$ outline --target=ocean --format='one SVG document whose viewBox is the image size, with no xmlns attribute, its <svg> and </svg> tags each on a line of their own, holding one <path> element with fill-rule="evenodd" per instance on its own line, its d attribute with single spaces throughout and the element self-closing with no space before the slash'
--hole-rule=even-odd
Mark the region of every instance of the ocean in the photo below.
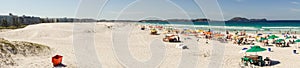
<svg viewBox="0 0 300 68">
<path fill-rule="evenodd" d="M 172 26 L 178 28 L 187 28 L 198 29 L 209 30 L 207 29 L 222 30 L 236 31 L 240 30 L 253 31 L 267 31 L 271 32 L 276 31 L 276 32 L 281 31 L 285 32 L 286 31 L 295 32 L 296 30 L 299 34 L 300 30 L 300 22 L 280 22 L 274 21 L 276 22 L 142 22 L 141 24 L 155 25 Z"/>
</svg>

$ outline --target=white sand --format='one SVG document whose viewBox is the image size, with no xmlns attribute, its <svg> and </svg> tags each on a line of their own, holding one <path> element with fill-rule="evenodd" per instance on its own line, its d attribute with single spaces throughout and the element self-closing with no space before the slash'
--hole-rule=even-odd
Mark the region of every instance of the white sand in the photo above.
<svg viewBox="0 0 300 68">
<path fill-rule="evenodd" d="M 67 65 L 68 68 L 76 68 L 78 63 L 76 59 L 74 49 L 73 42 L 73 24 L 69 23 L 45 23 L 43 24 L 39 24 L 27 26 L 26 28 L 13 30 L 5 32 L 0 32 L 0 36 L 11 41 L 24 41 L 33 42 L 41 44 L 46 45 L 54 49 L 54 53 L 48 56 L 30 57 L 16 57 L 18 66 L 13 66 L 13 68 L 52 68 L 51 57 L 57 54 L 64 56 L 63 63 Z M 193 45 L 186 45 L 191 49 L 185 50 L 175 48 L 175 44 L 166 43 L 165 47 L 166 49 L 166 53 L 164 58 L 161 63 L 156 67 L 165 68 L 175 68 L 180 66 L 180 61 L 183 64 L 188 64 L 192 62 L 187 62 L 180 59 L 193 60 L 188 58 L 181 58 L 185 55 L 192 58 L 198 58 L 193 62 L 197 63 L 196 68 L 200 68 L 215 67 L 210 65 L 215 65 L 212 63 L 221 63 L 222 68 L 239 68 L 240 58 L 244 55 L 238 52 L 244 47 L 250 47 L 248 46 L 240 46 L 234 45 L 230 43 L 222 43 L 215 41 L 209 41 L 210 45 L 205 44 L 205 40 L 200 38 L 200 42 L 195 42 L 199 44 Z M 121 63 L 115 54 L 113 44 L 113 38 L 112 32 L 116 29 L 124 26 L 124 24 L 104 23 L 97 23 L 95 27 L 97 29 L 91 31 L 90 33 L 94 33 L 95 37 L 95 49 L 97 50 L 98 58 L 103 68 L 122 68 L 126 66 Z M 155 39 L 161 40 L 163 37 L 163 35 L 150 35 L 149 31 L 145 31 L 139 30 L 138 26 L 130 25 L 133 28 L 129 34 L 130 35 L 128 40 L 129 44 L 129 48 L 131 55 L 139 61 L 144 62 L 150 59 L 155 54 L 151 54 L 150 43 Z M 278 61 L 281 63 L 270 67 L 273 68 L 296 68 L 300 67 L 300 55 L 292 54 L 293 47 L 284 48 L 276 47 L 271 47 L 274 52 L 267 52 L 257 53 L 260 55 L 267 56 L 274 60 Z M 198 39 L 189 39 L 187 40 L 183 40 L 185 44 L 193 43 Z M 90 30 L 86 30 L 82 29 L 84 30 L 76 33 L 78 34 L 85 33 Z M 218 61 L 210 61 L 217 58 L 211 57 L 223 57 Z M 114 29 L 110 29 L 105 26 L 112 25 Z M 223 48 L 218 48 L 224 46 L 224 51 L 220 50 Z M 188 66 L 185 68 L 194 67 L 192 66 Z M 200 47 L 197 50 L 196 47 Z M 98 65 L 96 64 L 90 64 L 93 65 Z M 218 50 L 213 50 L 217 48 Z M 142 68 L 147 68 L 146 66 Z"/>
</svg>

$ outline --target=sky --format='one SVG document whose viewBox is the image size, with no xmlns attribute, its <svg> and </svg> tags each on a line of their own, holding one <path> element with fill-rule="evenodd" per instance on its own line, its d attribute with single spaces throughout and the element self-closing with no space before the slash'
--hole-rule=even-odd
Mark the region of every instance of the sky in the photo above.
<svg viewBox="0 0 300 68">
<path fill-rule="evenodd" d="M 214 8 L 216 7 L 203 7 L 203 5 L 210 3 L 204 3 L 200 0 L 81 0 L 22 0 L 1 0 L 0 5 L 0 15 L 7 15 L 10 13 L 21 16 L 22 15 L 35 16 L 39 17 L 60 18 L 64 17 L 75 18 L 83 18 L 106 19 L 115 19 L 130 20 L 153 19 L 188 19 L 203 18 L 207 18 L 207 14 L 218 14 L 214 11 L 208 11 L 204 12 L 204 10 Z M 220 12 L 224 18 L 226 20 L 230 19 L 234 17 L 259 18 L 266 18 L 272 20 L 300 20 L 300 0 L 217 0 L 216 3 L 219 8 L 221 12 Z M 91 2 L 85 2 L 87 1 L 93 1 Z M 195 1 L 202 2 L 198 3 Z M 86 11 L 79 11 L 84 10 Z"/>
</svg>

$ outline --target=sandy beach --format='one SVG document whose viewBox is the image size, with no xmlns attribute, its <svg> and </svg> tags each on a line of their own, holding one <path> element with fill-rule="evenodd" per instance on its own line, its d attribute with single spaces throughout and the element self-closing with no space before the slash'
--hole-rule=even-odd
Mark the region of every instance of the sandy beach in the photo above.
<svg viewBox="0 0 300 68">
<path fill-rule="evenodd" d="M 214 40 L 209 40 L 207 45 L 206 43 L 206 39 L 198 39 L 194 37 L 186 36 L 181 36 L 183 44 L 184 44 L 190 49 L 181 49 L 175 47 L 180 43 L 166 43 L 161 40 L 165 36 L 164 34 L 158 35 L 150 35 L 150 30 L 140 30 L 140 26 L 133 23 L 120 23 L 102 22 L 98 23 L 75 23 L 75 25 L 94 25 L 94 29 L 90 28 L 88 29 L 74 30 L 74 23 L 46 23 L 40 24 L 30 25 L 24 28 L 0 32 L 0 37 L 12 41 L 24 41 L 37 43 L 42 44 L 48 46 L 53 50 L 52 54 L 41 56 L 26 57 L 20 56 L 15 56 L 14 58 L 18 65 L 12 66 L 3 66 L 6 68 L 49 68 L 53 67 L 51 61 L 51 57 L 58 54 L 63 56 L 63 64 L 67 65 L 67 68 L 77 68 L 83 66 L 78 66 L 80 62 L 76 59 L 75 53 L 78 48 L 74 48 L 74 35 L 90 35 L 90 34 L 94 36 L 94 48 L 96 51 L 97 56 L 96 56 L 101 64 L 94 63 L 89 66 L 83 67 L 88 68 L 92 68 L 96 65 L 100 65 L 104 68 L 119 68 L 130 67 L 131 65 L 135 65 L 135 63 L 126 63 L 122 62 L 123 57 L 119 57 L 122 52 L 116 52 L 118 48 L 113 46 L 117 44 L 115 40 L 121 38 L 116 38 L 115 34 L 122 29 L 129 28 L 128 36 L 124 35 L 124 36 L 128 37 L 128 49 L 130 53 L 133 58 L 140 62 L 145 62 L 153 58 L 157 58 L 155 54 L 163 54 L 162 61 L 161 59 L 159 63 L 155 62 L 146 62 L 149 64 L 149 68 L 153 68 L 150 64 L 159 64 L 154 66 L 160 68 L 240 68 L 241 58 L 245 55 L 242 53 L 238 53 L 244 48 L 250 48 L 250 45 L 246 45 L 240 46 L 231 42 L 226 43 L 222 43 L 218 41 Z M 264 68 L 296 68 L 300 67 L 300 58 L 300 54 L 293 54 L 294 49 L 297 44 L 292 44 L 291 47 L 287 47 L 261 46 L 264 48 L 270 48 L 274 51 L 272 52 L 267 51 L 256 53 L 264 57 L 270 57 L 272 60 L 280 62 L 274 65 L 261 67 Z M 165 50 L 164 53 L 160 53 L 158 50 L 154 50 L 151 48 L 155 48 Z M 155 41 L 164 43 L 160 45 L 155 46 L 152 42 L 156 42 Z M 138 67 L 138 64 L 136 68 L 148 68 L 146 67 Z M 113 26 L 110 28 L 106 27 L 108 26 Z M 254 53 L 246 53 L 249 54 L 256 54 Z M 88 45 L 82 45 L 83 47 Z M 123 54 L 126 55 L 125 51 Z"/>
</svg>

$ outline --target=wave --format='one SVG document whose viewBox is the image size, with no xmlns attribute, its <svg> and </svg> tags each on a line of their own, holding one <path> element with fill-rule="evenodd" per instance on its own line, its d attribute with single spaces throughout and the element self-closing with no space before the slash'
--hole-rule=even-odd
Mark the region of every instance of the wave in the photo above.
<svg viewBox="0 0 300 68">
<path fill-rule="evenodd" d="M 169 26 L 179 28 L 198 28 L 213 29 L 229 29 L 244 30 L 259 30 L 259 28 L 251 27 L 237 26 L 219 26 L 205 25 L 190 25 L 176 24 L 146 24 L 149 25 L 156 25 L 165 26 Z"/>
<path fill-rule="evenodd" d="M 261 28 L 268 29 L 300 29 L 300 27 L 263 27 Z"/>
<path fill-rule="evenodd" d="M 235 30 L 276 30 L 280 29 L 281 30 L 296 29 L 300 29 L 300 27 L 292 27 L 286 26 L 282 27 L 276 26 L 278 27 L 263 27 L 247 26 L 227 26 L 223 25 L 225 26 L 221 26 L 205 25 L 195 25 L 189 24 L 191 25 L 183 24 L 157 24 L 147 23 L 148 26 L 149 25 L 156 25 L 165 26 L 169 26 L 179 28 L 195 28 L 199 29 L 197 28 L 204 29 L 220 29 Z M 142 23 L 145 24 L 146 24 L 146 23 Z"/>
</svg>

